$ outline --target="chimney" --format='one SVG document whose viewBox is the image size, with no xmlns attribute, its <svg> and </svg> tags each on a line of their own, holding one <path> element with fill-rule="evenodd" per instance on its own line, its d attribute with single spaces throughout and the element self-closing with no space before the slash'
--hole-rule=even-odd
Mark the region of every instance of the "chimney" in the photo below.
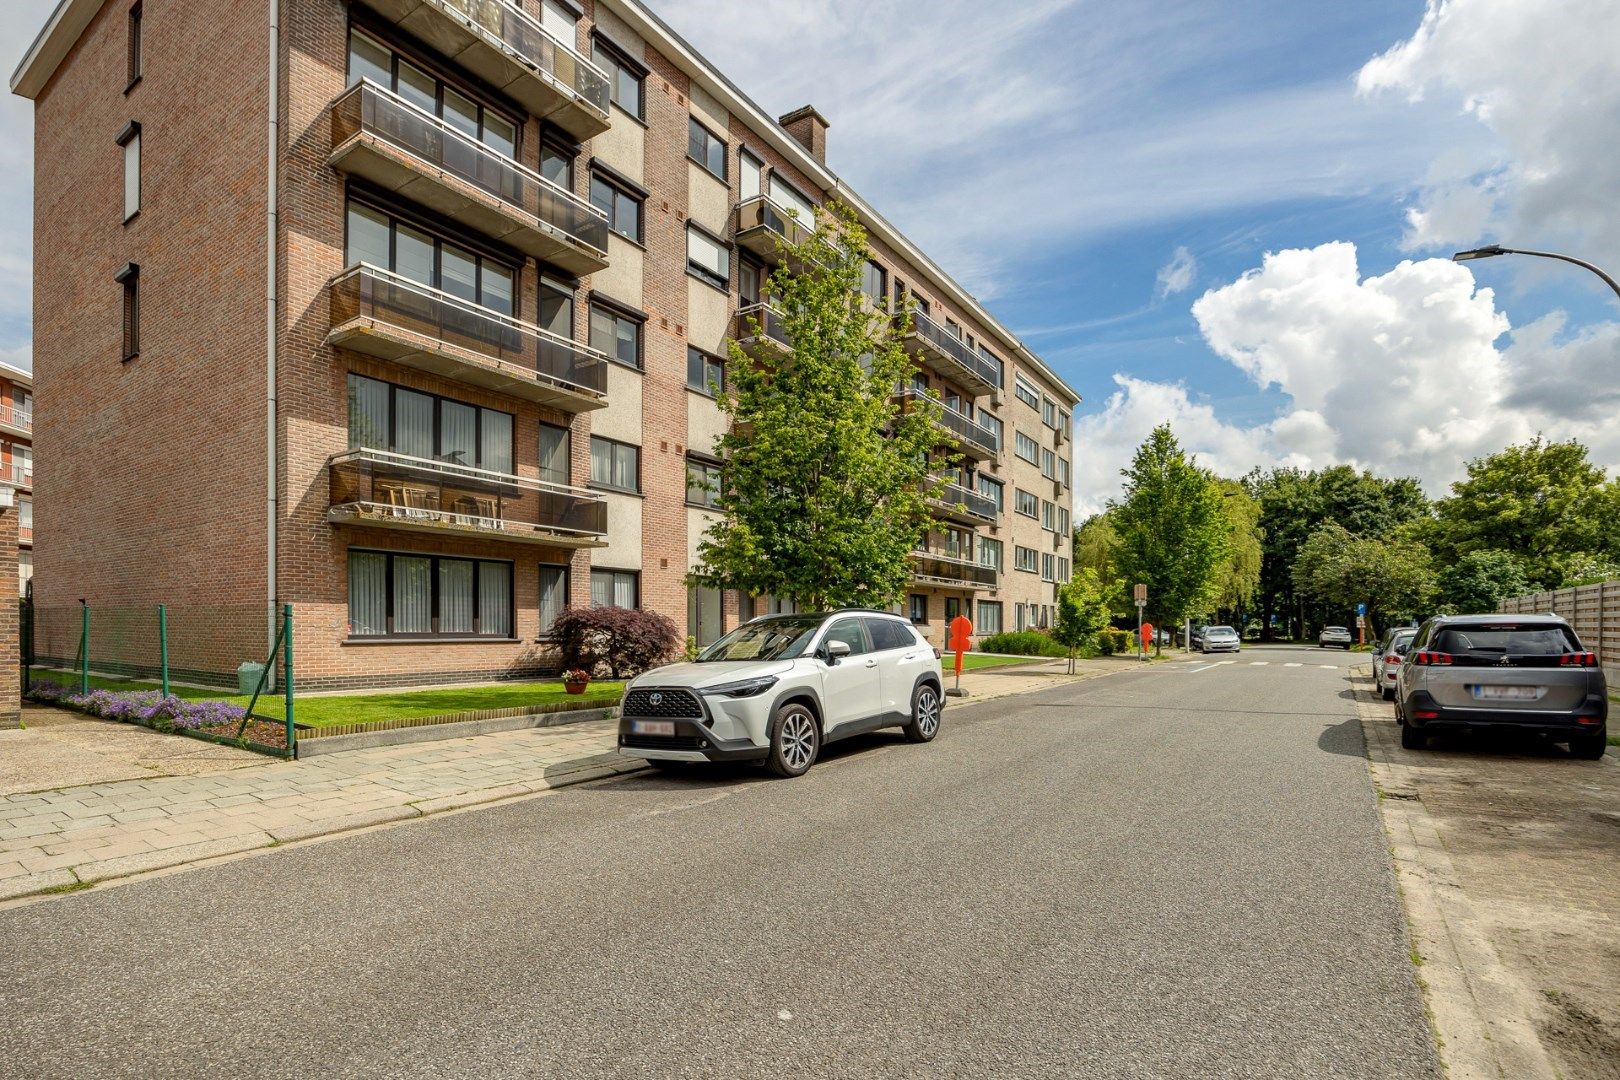
<svg viewBox="0 0 1620 1080">
<path fill-rule="evenodd" d="M 781 117 L 778 122 L 792 137 L 806 148 L 819 163 L 826 164 L 826 136 L 829 125 L 827 120 L 812 106 L 806 105 Z"/>
</svg>

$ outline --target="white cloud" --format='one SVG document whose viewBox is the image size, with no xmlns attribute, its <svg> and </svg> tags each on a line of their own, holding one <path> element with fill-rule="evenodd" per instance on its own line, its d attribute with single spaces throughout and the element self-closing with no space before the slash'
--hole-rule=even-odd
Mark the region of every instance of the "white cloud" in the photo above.
<svg viewBox="0 0 1620 1080">
<path fill-rule="evenodd" d="M 1193 285 L 1197 271 L 1197 260 L 1185 246 L 1177 246 L 1171 259 L 1158 270 L 1156 277 L 1156 297 L 1160 300 L 1186 291 Z"/>
<path fill-rule="evenodd" d="M 1362 95 L 1397 94 L 1409 101 L 1439 100 L 1465 112 L 1494 137 L 1497 147 L 1470 155 L 1453 152 L 1435 165 L 1409 216 L 1408 244 L 1421 249 L 1472 245 L 1492 235 L 1530 247 L 1566 242 L 1596 254 L 1620 249 L 1620 216 L 1614 212 L 1614 195 L 1620 185 L 1620 69 L 1620 5 L 1611 0 L 1431 0 L 1414 35 L 1367 63 L 1357 76 Z"/>
</svg>

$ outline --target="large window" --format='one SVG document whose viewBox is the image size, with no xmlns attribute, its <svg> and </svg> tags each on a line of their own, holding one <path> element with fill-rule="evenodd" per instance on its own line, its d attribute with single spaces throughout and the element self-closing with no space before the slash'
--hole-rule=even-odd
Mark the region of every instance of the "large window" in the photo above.
<svg viewBox="0 0 1620 1080">
<path fill-rule="evenodd" d="M 1021 432 L 1015 432 L 1015 455 L 1032 464 L 1037 464 L 1039 460 L 1039 446 L 1033 438 Z"/>
<path fill-rule="evenodd" d="M 1043 447 L 1040 451 L 1040 466 L 1042 475 L 1050 479 L 1057 479 L 1056 459 L 1053 451 Z"/>
<path fill-rule="evenodd" d="M 589 343 L 592 348 L 604 353 L 610 358 L 629 367 L 640 369 L 642 365 L 642 321 L 623 312 L 593 301 L 589 310 Z"/>
<path fill-rule="evenodd" d="M 126 222 L 138 214 L 141 203 L 141 149 L 142 145 L 141 124 L 131 121 L 118 136 L 117 143 L 123 150 L 123 215 Z"/>
<path fill-rule="evenodd" d="M 571 483 L 571 457 L 570 434 L 568 429 L 542 422 L 539 426 L 539 477 L 543 482 L 565 486 Z"/>
<path fill-rule="evenodd" d="M 708 508 L 719 508 L 720 502 L 722 470 L 719 464 L 698 459 L 687 460 L 687 491 L 686 500 L 688 504 Z"/>
<path fill-rule="evenodd" d="M 887 274 L 883 267 L 873 261 L 869 260 L 864 264 L 861 289 L 863 293 L 873 305 L 880 307 L 885 305 L 887 298 Z"/>
<path fill-rule="evenodd" d="M 976 604 L 976 617 L 974 621 L 976 634 L 982 636 L 1002 633 L 1002 603 L 994 601 L 978 600 Z"/>
<path fill-rule="evenodd" d="M 1066 459 L 1062 458 L 1058 458 L 1058 480 L 1065 488 L 1069 487 L 1071 482 L 1071 469 L 1070 462 Z"/>
<path fill-rule="evenodd" d="M 1039 552 L 1035 549 L 1015 545 L 1015 569 L 1020 571 L 1037 572 L 1039 565 Z"/>
<path fill-rule="evenodd" d="M 540 172 L 544 178 L 569 191 L 573 190 L 575 152 L 557 141 L 549 139 L 542 141 L 540 149 Z"/>
<path fill-rule="evenodd" d="M 596 486 L 632 493 L 639 493 L 639 447 L 595 436 L 591 437 L 591 483 Z"/>
<path fill-rule="evenodd" d="M 643 197 L 618 181 L 609 178 L 599 172 L 592 172 L 590 189 L 590 202 L 607 216 L 610 229 L 619 235 L 638 244 L 642 242 L 642 211 Z"/>
<path fill-rule="evenodd" d="M 725 387 L 723 360 L 695 348 L 689 347 L 688 354 L 687 387 L 707 395 L 713 396 L 717 389 L 723 391 Z"/>
<path fill-rule="evenodd" d="M 348 266 L 367 263 L 508 316 L 515 314 L 515 268 L 434 235 L 379 210 L 351 201 L 348 208 L 346 258 Z"/>
<path fill-rule="evenodd" d="M 486 106 L 398 54 L 375 38 L 351 27 L 349 38 L 349 62 L 348 81 L 351 86 L 365 79 L 392 91 L 419 109 L 442 120 L 446 125 L 509 158 L 515 158 L 518 124 L 515 119 Z"/>
<path fill-rule="evenodd" d="M 687 227 L 687 270 L 706 283 L 723 290 L 728 287 L 730 275 L 730 250 L 727 245 L 690 222 Z"/>
<path fill-rule="evenodd" d="M 639 120 L 643 117 L 643 69 L 618 50 L 596 38 L 592 47 L 592 61 L 609 75 L 610 101 Z"/>
<path fill-rule="evenodd" d="M 122 285 L 122 360 L 127 362 L 136 358 L 140 350 L 140 321 L 139 266 L 134 263 L 127 263 L 115 276 L 115 281 Z"/>
<path fill-rule="evenodd" d="M 707 129 L 694 117 L 689 117 L 689 146 L 688 150 L 690 158 L 723 182 L 727 179 L 727 152 L 726 143 Z"/>
<path fill-rule="evenodd" d="M 539 568 L 539 634 L 544 637 L 551 634 L 557 617 L 568 608 L 570 571 L 568 566 L 543 564 Z"/>
<path fill-rule="evenodd" d="M 977 348 L 979 355 L 992 364 L 996 372 L 996 386 L 1005 387 L 1005 364 L 1001 359 L 991 352 L 981 343 Z"/>
<path fill-rule="evenodd" d="M 1057 404 L 1051 399 L 1042 395 L 1042 413 L 1043 423 L 1054 430 L 1057 426 Z"/>
<path fill-rule="evenodd" d="M 707 647 L 724 634 L 723 593 L 717 589 L 695 586 L 688 589 L 688 635 L 694 638 L 700 647 Z"/>
<path fill-rule="evenodd" d="M 758 157 L 743 149 L 739 154 L 740 174 L 739 178 L 740 198 L 745 201 L 762 195 L 763 164 Z"/>
<path fill-rule="evenodd" d="M 1037 518 L 1039 511 L 1039 499 L 1035 494 L 1019 489 L 1015 489 L 1015 513 L 1032 518 Z"/>
<path fill-rule="evenodd" d="M 928 620 L 928 596 L 924 594 L 909 594 L 907 608 L 909 620 L 915 624 L 926 624 Z"/>
<path fill-rule="evenodd" d="M 1070 511 L 1065 507 L 1059 507 L 1058 512 L 1058 526 L 1056 531 L 1063 534 L 1068 534 L 1070 531 Z"/>
<path fill-rule="evenodd" d="M 509 474 L 514 473 L 513 415 L 471 405 L 352 373 L 348 375 L 349 439 L 350 449 L 367 448 L 438 460 Z"/>
<path fill-rule="evenodd" d="M 348 556 L 349 594 L 349 636 L 355 638 L 405 637 L 512 637 L 512 564 L 506 562 L 371 551 L 351 550 Z"/>
<path fill-rule="evenodd" d="M 1004 569 L 1003 560 L 1004 550 L 1003 541 L 980 536 L 978 543 L 979 553 L 979 565 L 1000 571 Z"/>
<path fill-rule="evenodd" d="M 789 183 L 782 179 L 774 171 L 769 175 L 768 184 L 770 198 L 798 222 L 805 229 L 814 230 L 816 226 L 814 204 Z"/>
<path fill-rule="evenodd" d="M 590 581 L 591 607 L 616 607 L 634 608 L 639 606 L 639 572 L 604 569 L 592 569 Z"/>
<path fill-rule="evenodd" d="M 1036 388 L 1020 375 L 1015 373 L 1015 396 L 1030 407 L 1038 410 L 1041 406 L 1041 396 Z"/>
<path fill-rule="evenodd" d="M 995 446 L 998 450 L 1005 445 L 1003 421 L 990 413 L 982 407 L 978 411 L 978 421 L 980 426 L 993 433 L 995 440 Z"/>
<path fill-rule="evenodd" d="M 1002 482 L 995 480 L 980 472 L 975 479 L 977 491 L 982 495 L 993 500 L 998 514 L 1004 510 L 1004 486 Z"/>
</svg>

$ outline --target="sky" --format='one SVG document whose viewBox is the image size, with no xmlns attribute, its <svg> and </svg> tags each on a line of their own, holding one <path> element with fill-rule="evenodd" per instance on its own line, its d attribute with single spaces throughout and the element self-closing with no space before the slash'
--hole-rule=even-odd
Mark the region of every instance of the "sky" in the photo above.
<svg viewBox="0 0 1620 1080">
<path fill-rule="evenodd" d="M 983 302 L 1082 395 L 1075 449 L 1076 507 L 1083 516 L 1119 494 L 1119 470 L 1155 424 L 1168 421 L 1200 462 L 1227 476 L 1278 465 L 1318 467 L 1344 462 L 1418 480 L 1440 496 L 1470 459 L 1536 435 L 1583 440 L 1603 467 L 1620 468 L 1620 305 L 1598 279 L 1572 266 L 1521 257 L 1452 264 L 1450 252 L 1487 243 L 1566 251 L 1620 270 L 1620 5 L 1610 0 L 1226 0 L 1030 0 L 1006 7 L 974 0 L 651 0 L 657 13 L 775 115 L 812 103 L 830 120 L 828 164 Z M 29 363 L 29 103 L 10 97 L 0 111 L 0 266 L 14 286 L 0 291 L 0 361 Z M 55 0 L 7 0 L 0 27 L 13 67 Z"/>
</svg>

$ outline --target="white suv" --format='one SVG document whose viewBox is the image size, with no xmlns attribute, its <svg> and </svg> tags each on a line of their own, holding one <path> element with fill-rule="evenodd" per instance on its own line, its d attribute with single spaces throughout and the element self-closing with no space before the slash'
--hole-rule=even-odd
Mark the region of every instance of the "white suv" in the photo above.
<svg viewBox="0 0 1620 1080">
<path fill-rule="evenodd" d="M 646 671 L 626 686 L 619 725 L 620 753 L 655 762 L 762 761 L 778 776 L 800 776 L 815 762 L 824 743 L 883 728 L 901 727 L 910 742 L 930 742 L 939 731 L 943 700 L 940 658 L 905 618 L 877 611 L 843 610 L 822 614 L 776 615 L 752 620 L 721 638 L 693 661 Z"/>
</svg>

